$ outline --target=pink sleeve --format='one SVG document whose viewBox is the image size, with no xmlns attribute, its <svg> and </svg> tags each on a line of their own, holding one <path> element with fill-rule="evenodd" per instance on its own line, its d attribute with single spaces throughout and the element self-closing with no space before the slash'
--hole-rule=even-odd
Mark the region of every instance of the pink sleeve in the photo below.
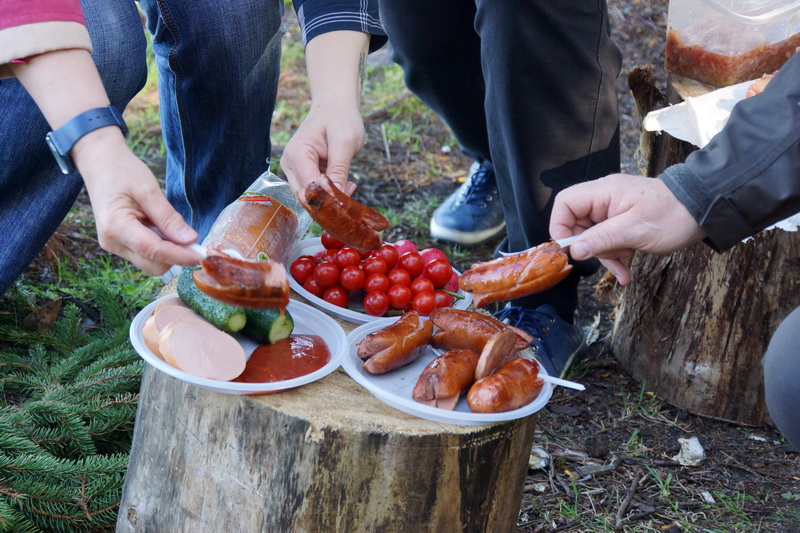
<svg viewBox="0 0 800 533">
<path fill-rule="evenodd" d="M 75 22 L 85 25 L 85 20 L 78 0 L 1 0 L 0 5 L 0 30 L 12 27 L 35 23 L 56 21 Z"/>
</svg>

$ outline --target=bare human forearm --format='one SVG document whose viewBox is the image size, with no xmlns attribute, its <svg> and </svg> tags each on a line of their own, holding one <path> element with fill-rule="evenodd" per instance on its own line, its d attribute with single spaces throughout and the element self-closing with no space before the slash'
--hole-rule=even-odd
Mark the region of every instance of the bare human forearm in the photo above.
<svg viewBox="0 0 800 533">
<path fill-rule="evenodd" d="M 348 181 L 349 169 L 352 158 L 360 151 L 364 143 L 364 126 L 360 114 L 361 93 L 370 38 L 368 34 L 353 31 L 341 30 L 319 35 L 309 42 L 306 49 L 312 104 L 309 113 L 285 149 L 281 164 L 296 194 L 324 173 L 339 187 L 350 195 L 355 188 L 355 184 Z"/>
<path fill-rule="evenodd" d="M 154 274 L 161 274 L 172 264 L 187 265 L 194 264 L 198 258 L 196 254 L 172 243 L 186 244 L 195 240 L 198 236 L 183 220 L 167 201 L 151 171 L 128 148 L 121 130 L 116 127 L 104 127 L 88 133 L 75 143 L 71 155 L 87 187 L 95 215 L 99 241 L 103 248 L 129 260 L 141 268 Z M 79 114 L 90 109 L 108 106 L 109 101 L 98 73 L 89 53 L 84 50 L 73 49 L 51 52 L 33 57 L 25 64 L 12 64 L 12 71 L 32 97 L 53 129 L 57 129 Z M 156 225 L 171 242 L 162 240 L 147 228 L 146 224 Z"/>
</svg>

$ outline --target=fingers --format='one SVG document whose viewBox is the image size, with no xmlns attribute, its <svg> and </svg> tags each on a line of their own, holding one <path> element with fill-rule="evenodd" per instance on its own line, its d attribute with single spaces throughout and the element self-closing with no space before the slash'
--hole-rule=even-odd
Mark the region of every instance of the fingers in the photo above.
<svg viewBox="0 0 800 533">
<path fill-rule="evenodd" d="M 611 259 L 600 259 L 601 262 L 618 281 L 622 285 L 628 285 L 631 280 L 631 272 L 627 265 L 622 261 Z"/>
</svg>

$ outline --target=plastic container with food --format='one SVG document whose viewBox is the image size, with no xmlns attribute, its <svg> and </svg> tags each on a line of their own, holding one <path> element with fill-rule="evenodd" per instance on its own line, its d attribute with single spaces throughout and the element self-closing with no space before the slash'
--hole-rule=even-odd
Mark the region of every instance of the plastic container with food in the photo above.
<svg viewBox="0 0 800 533">
<path fill-rule="evenodd" d="M 719 87 L 723 87 L 758 78 L 779 69 L 800 47 L 800 0 L 671 0 L 669 5 L 667 37 L 665 55 L 665 68 L 674 73 Z"/>
<path fill-rule="evenodd" d="M 220 249 L 235 249 L 247 260 L 271 259 L 281 263 L 285 262 L 291 249 L 303 237 L 311 222 L 311 218 L 293 194 L 288 183 L 269 172 L 265 172 L 255 180 L 251 186 L 221 212 L 203 242 L 205 248 Z"/>
</svg>

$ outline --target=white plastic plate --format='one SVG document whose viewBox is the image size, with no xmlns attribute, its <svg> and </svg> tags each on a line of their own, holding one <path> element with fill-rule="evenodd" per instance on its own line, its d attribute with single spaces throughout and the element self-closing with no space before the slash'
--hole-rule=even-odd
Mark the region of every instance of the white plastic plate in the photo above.
<svg viewBox="0 0 800 533">
<path fill-rule="evenodd" d="M 363 361 L 357 356 L 357 345 L 370 333 L 390 324 L 398 318 L 388 318 L 383 320 L 363 324 L 347 334 L 348 351 L 342 363 L 343 369 L 357 382 L 363 386 L 381 401 L 403 412 L 422 418 L 437 422 L 459 425 L 482 425 L 507 421 L 525 417 L 537 412 L 545 406 L 552 395 L 553 385 L 545 383 L 539 395 L 530 403 L 518 409 L 501 413 L 474 413 L 469 408 L 463 394 L 455 409 L 451 411 L 421 404 L 412 399 L 412 392 L 422 371 L 432 359 L 440 354 L 429 346 L 423 354 L 411 364 L 380 375 L 373 375 L 362 369 Z M 540 374 L 547 374 L 542 367 Z"/>
<path fill-rule="evenodd" d="M 292 276 L 288 275 L 290 285 L 293 290 L 302 296 L 313 305 L 341 319 L 352 323 L 363 324 L 386 319 L 388 317 L 377 317 L 331 304 L 305 290 Z M 299 241 L 291 250 L 286 263 L 287 271 L 293 261 L 302 255 L 312 255 L 324 249 L 319 238 L 310 238 Z M 459 289 L 458 294 L 463 295 L 464 299 L 457 299 L 452 307 L 456 309 L 466 310 L 472 302 L 472 294 Z M 362 300 L 351 293 L 350 306 L 362 308 Z M 457 269 L 456 273 L 460 275 Z"/>
<path fill-rule="evenodd" d="M 330 317 L 309 305 L 291 300 L 287 308 L 294 321 L 294 334 L 312 334 L 321 336 L 328 346 L 331 356 L 329 362 L 321 368 L 309 374 L 288 380 L 264 383 L 245 383 L 221 381 L 191 375 L 172 366 L 151 352 L 145 344 L 142 335 L 142 326 L 159 302 L 168 298 L 178 298 L 178 295 L 169 295 L 152 302 L 140 311 L 133 320 L 130 329 L 130 339 L 135 350 L 146 362 L 158 370 L 178 379 L 206 389 L 228 394 L 247 395 L 268 393 L 297 387 L 317 380 L 329 374 L 340 366 L 348 347 L 345 333 L 341 326 Z M 249 357 L 259 344 L 242 335 L 235 335 Z"/>
</svg>

